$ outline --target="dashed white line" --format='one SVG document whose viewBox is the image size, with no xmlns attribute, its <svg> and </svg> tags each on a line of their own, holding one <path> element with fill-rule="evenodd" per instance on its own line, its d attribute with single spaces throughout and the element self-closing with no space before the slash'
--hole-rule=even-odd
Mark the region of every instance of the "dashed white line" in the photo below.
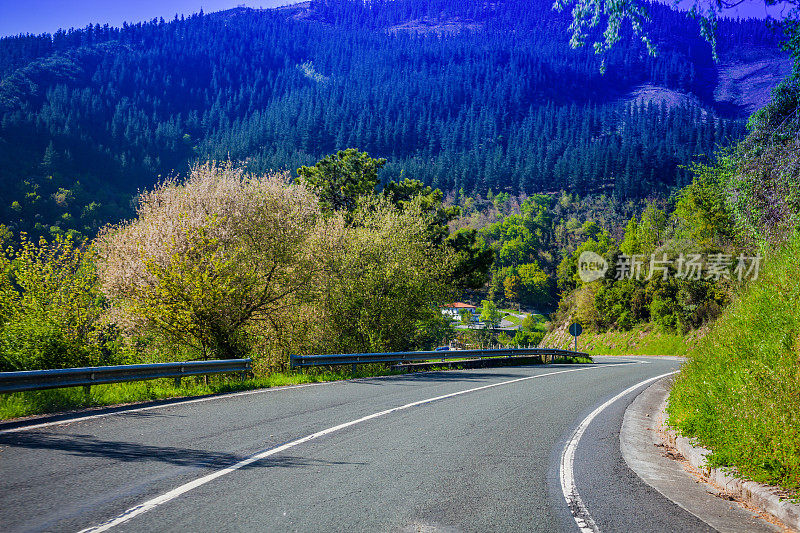
<svg viewBox="0 0 800 533">
<path fill-rule="evenodd" d="M 599 529 L 579 494 L 574 477 L 574 457 L 579 441 L 592 421 L 604 410 L 616 401 L 637 389 L 647 384 L 678 372 L 672 371 L 643 381 L 619 393 L 592 411 L 578 426 L 568 441 L 562 452 L 560 466 L 560 478 L 563 495 L 580 531 L 584 533 L 599 533 Z"/>
</svg>

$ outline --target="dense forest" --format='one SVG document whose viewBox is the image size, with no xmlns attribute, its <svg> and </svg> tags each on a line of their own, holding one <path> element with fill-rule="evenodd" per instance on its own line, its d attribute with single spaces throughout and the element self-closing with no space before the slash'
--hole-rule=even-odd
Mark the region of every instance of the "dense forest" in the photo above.
<svg viewBox="0 0 800 533">
<path fill-rule="evenodd" d="M 661 5 L 651 6 L 653 22 L 648 29 L 659 49 L 653 58 L 638 40 L 627 37 L 608 53 L 605 75 L 591 50 L 568 48 L 566 33 L 570 16 L 552 11 L 550 1 L 509 0 L 482 5 L 449 0 L 374 2 L 327 0 L 276 10 L 241 9 L 116 27 L 94 25 L 51 35 L 26 35 L 0 39 L 0 223 L 35 237 L 68 233 L 95 234 L 103 224 L 132 216 L 132 195 L 173 174 L 186 174 L 193 160 L 243 160 L 251 171 L 293 170 L 349 146 L 389 160 L 381 175 L 383 182 L 408 176 L 446 191 L 532 193 L 564 190 L 582 195 L 601 192 L 623 199 L 664 194 L 691 181 L 684 165 L 744 136 L 744 123 L 737 109 L 716 109 L 711 95 L 716 79 L 710 48 L 699 36 L 696 22 Z M 759 22 L 719 22 L 719 53 L 777 48 L 779 36 Z M 673 105 L 647 103 L 626 97 L 632 89 L 648 83 L 687 96 Z"/>
</svg>

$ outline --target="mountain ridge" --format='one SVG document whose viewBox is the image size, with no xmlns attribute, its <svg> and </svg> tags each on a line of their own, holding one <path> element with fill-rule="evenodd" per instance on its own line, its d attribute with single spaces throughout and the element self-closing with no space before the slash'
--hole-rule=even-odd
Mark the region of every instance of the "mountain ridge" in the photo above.
<svg viewBox="0 0 800 533">
<path fill-rule="evenodd" d="M 238 9 L 164 22 L 139 23 L 116 28 L 94 26 L 50 36 L 21 36 L 0 41 L 0 223 L 36 236 L 72 231 L 92 234 L 101 223 L 130 216 L 130 196 L 171 174 L 183 174 L 193 161 L 210 159 L 244 161 L 252 172 L 299 168 L 337 150 L 352 147 L 389 159 L 381 178 L 413 177 L 447 192 L 500 190 L 518 194 L 564 189 L 581 194 L 606 191 L 624 199 L 666 194 L 690 180 L 685 164 L 743 136 L 748 90 L 733 91 L 749 75 L 767 87 L 772 81 L 736 63 L 726 72 L 712 62 L 710 49 L 684 15 L 655 7 L 653 35 L 659 46 L 659 57 L 648 57 L 641 43 L 628 34 L 608 55 L 605 76 L 590 49 L 572 50 L 567 45 L 568 16 L 553 12 L 548 1 L 495 1 L 488 10 L 451 0 L 399 0 L 366 5 L 350 0 L 325 0 L 270 10 Z M 753 63 L 774 57 L 779 41 L 763 24 L 720 22 L 719 50 L 723 58 L 743 49 L 767 51 L 744 60 Z M 479 21 L 483 26 L 451 32 L 412 30 L 420 19 L 428 29 L 458 27 L 452 21 Z M 663 103 L 629 97 L 641 87 L 659 88 Z M 729 105 L 716 105 L 714 95 L 721 78 L 729 86 L 722 93 Z"/>
</svg>

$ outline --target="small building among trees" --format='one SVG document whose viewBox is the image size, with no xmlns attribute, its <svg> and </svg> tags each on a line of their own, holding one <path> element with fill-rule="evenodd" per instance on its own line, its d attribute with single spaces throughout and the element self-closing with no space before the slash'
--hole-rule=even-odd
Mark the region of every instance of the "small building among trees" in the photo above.
<svg viewBox="0 0 800 533">
<path fill-rule="evenodd" d="M 462 311 L 469 311 L 475 316 L 479 313 L 475 306 L 461 302 L 456 302 L 451 304 L 450 304 L 443 307 L 442 310 L 443 315 L 450 316 L 453 320 L 457 320 L 460 318 Z"/>
</svg>

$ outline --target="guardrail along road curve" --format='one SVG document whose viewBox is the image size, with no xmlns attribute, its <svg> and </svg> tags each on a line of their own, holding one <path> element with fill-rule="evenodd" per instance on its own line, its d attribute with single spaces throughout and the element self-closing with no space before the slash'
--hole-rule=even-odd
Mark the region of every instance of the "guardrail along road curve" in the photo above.
<svg viewBox="0 0 800 533">
<path fill-rule="evenodd" d="M 548 365 L 410 374 L 249 392 L 108 413 L 81 414 L 69 420 L 0 429 L 0 531 L 575 531 L 583 523 L 602 531 L 708 531 L 706 525 L 640 481 L 620 457 L 619 434 L 624 409 L 645 386 L 631 387 L 680 368 L 673 358 L 597 358 L 596 364 Z M 564 487 L 578 495 L 581 506 L 568 505 Z M 597 412 L 597 408 L 628 388 L 632 390 Z M 577 439 L 575 431 L 594 414 Z"/>
</svg>

